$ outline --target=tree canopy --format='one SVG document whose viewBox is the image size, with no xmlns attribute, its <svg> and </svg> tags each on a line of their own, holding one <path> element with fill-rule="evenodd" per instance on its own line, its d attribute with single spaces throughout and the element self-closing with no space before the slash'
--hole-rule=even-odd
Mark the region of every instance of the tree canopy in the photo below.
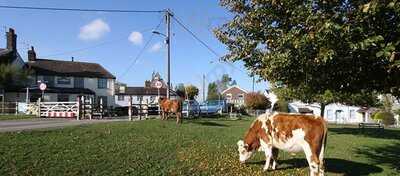
<svg viewBox="0 0 400 176">
<path fill-rule="evenodd" d="M 245 99 L 245 104 L 246 108 L 248 108 L 252 110 L 261 109 L 265 110 L 271 106 L 271 103 L 266 96 L 258 92 L 249 92 L 251 93 L 246 94 Z"/>
<path fill-rule="evenodd" d="M 198 94 L 199 93 L 199 89 L 195 86 L 193 85 L 189 85 L 185 87 L 185 89 L 186 95 L 189 100 L 191 100 L 195 99 L 195 98 Z"/>
<path fill-rule="evenodd" d="M 0 88 L 7 88 L 11 86 L 23 86 L 25 85 L 27 80 L 30 73 L 30 70 L 25 69 L 27 70 L 20 69 L 15 66 L 8 64 L 0 64 Z"/>
<path fill-rule="evenodd" d="M 365 103 L 373 99 L 377 93 L 390 93 L 396 96 L 400 96 L 400 57 L 398 53 L 400 46 L 400 2 L 395 0 L 381 1 L 376 0 L 366 1 L 340 1 L 336 0 L 328 1 L 323 0 L 303 1 L 281 0 L 243 0 L 239 1 L 227 0 L 221 0 L 220 4 L 233 14 L 232 20 L 214 30 L 215 34 L 220 41 L 226 45 L 229 51 L 222 59 L 232 61 L 243 61 L 246 68 L 252 72 L 267 80 L 276 88 L 282 89 L 286 96 L 306 101 L 314 101 L 323 103 L 332 101 L 341 102 L 349 102 L 353 104 Z M 351 99 L 350 97 L 361 97 L 365 95 L 372 97 L 365 99 Z"/>
<path fill-rule="evenodd" d="M 212 83 L 209 83 L 208 87 L 207 96 L 207 100 L 218 100 L 220 95 L 218 91 L 217 84 L 214 82 L 210 82 Z"/>
</svg>

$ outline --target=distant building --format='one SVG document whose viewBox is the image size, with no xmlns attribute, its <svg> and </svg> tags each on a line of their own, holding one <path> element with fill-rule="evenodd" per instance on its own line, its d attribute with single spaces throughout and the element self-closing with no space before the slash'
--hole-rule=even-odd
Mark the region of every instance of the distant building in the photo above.
<svg viewBox="0 0 400 176">
<path fill-rule="evenodd" d="M 133 105 L 134 104 L 147 104 L 154 105 L 154 106 L 158 104 L 159 94 L 161 98 L 162 97 L 166 97 L 166 91 L 167 91 L 165 82 L 163 80 L 158 72 L 156 73 L 152 72 L 152 77 L 150 80 L 146 80 L 143 87 L 130 87 L 123 83 L 118 83 L 116 84 L 116 88 L 115 101 L 117 106 L 122 107 L 127 107 L 129 104 L 129 100 L 131 97 Z M 177 94 L 174 91 L 170 90 L 170 95 L 172 99 L 178 98 Z M 155 83 L 157 81 L 161 81 L 163 85 L 162 88 L 158 89 L 156 88 Z"/>
<path fill-rule="evenodd" d="M 367 108 L 363 107 L 355 106 L 344 105 L 339 103 L 333 103 L 325 106 L 324 114 L 324 118 L 330 123 L 350 124 L 354 123 L 369 122 L 374 122 L 371 117 L 372 113 L 377 110 L 374 108 Z M 310 104 L 305 103 L 298 101 L 290 102 L 288 106 L 290 112 L 294 113 L 298 113 L 320 115 L 321 110 L 320 105 L 316 103 Z"/>
<path fill-rule="evenodd" d="M 16 36 L 13 30 L 11 28 L 7 35 L 7 51 L 2 48 L 1 53 L 8 53 L 9 57 L 4 57 L 4 54 L 0 56 L 0 62 L 9 62 L 32 71 L 29 83 L 25 86 L 16 86 L 5 91 L 5 101 L 18 102 L 25 102 L 27 97 L 26 98 L 27 87 L 29 87 L 29 95 L 28 100 L 35 101 L 42 96 L 42 92 L 38 87 L 38 83 L 44 83 L 48 86 L 44 93 L 43 101 L 75 101 L 77 96 L 88 96 L 93 97 L 96 101 L 103 100 L 103 104 L 110 106 L 114 106 L 114 87 L 115 77 L 103 67 L 97 63 L 79 62 L 73 60 L 69 61 L 45 59 L 41 58 L 37 58 L 36 53 L 33 47 L 28 51 L 28 62 L 23 62 L 16 50 Z M 14 54 L 10 54 L 9 50 L 14 51 Z"/>
<path fill-rule="evenodd" d="M 247 94 L 247 91 L 241 88 L 237 85 L 234 85 L 224 90 L 221 94 L 223 97 L 227 102 L 228 103 L 234 104 L 236 106 L 240 106 L 244 105 L 244 98 Z"/>
</svg>

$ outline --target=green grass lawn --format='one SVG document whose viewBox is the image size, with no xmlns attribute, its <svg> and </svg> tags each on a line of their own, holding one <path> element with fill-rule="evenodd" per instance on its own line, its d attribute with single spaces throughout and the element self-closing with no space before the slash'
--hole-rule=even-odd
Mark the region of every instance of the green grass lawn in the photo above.
<svg viewBox="0 0 400 176">
<path fill-rule="evenodd" d="M 3 120 L 13 120 L 28 119 L 37 118 L 36 116 L 32 115 L 0 115 L 0 121 Z"/>
<path fill-rule="evenodd" d="M 176 125 L 172 119 L 169 121 L 151 120 L 132 122 L 118 122 L 66 128 L 63 129 L 14 133 L 0 133 L 0 175 L 157 175 L 308 175 L 308 168 L 303 154 L 298 154 L 294 156 L 284 152 L 280 153 L 278 171 L 262 172 L 264 161 L 264 155 L 260 152 L 245 165 L 239 163 L 236 144 L 237 140 L 243 136 L 253 119 L 232 121 L 223 119 L 186 120 L 182 125 Z M 339 126 L 332 126 L 329 133 L 325 164 L 329 175 L 399 175 L 400 151 L 400 130 L 387 129 L 382 133 L 372 131 L 361 135 L 356 128 L 343 128 Z"/>
</svg>

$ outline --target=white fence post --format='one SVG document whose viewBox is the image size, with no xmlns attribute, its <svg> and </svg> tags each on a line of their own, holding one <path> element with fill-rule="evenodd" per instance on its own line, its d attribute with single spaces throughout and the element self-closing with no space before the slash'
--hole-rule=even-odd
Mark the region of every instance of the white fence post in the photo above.
<svg viewBox="0 0 400 176">
<path fill-rule="evenodd" d="M 76 116 L 76 120 L 80 120 L 81 103 L 80 98 L 78 95 L 77 100 L 77 109 Z"/>
<path fill-rule="evenodd" d="M 129 96 L 128 109 L 128 111 L 129 121 L 133 120 L 132 119 L 132 96 Z"/>
<path fill-rule="evenodd" d="M 38 116 L 40 119 L 41 115 L 41 98 L 39 98 L 37 102 L 38 104 Z"/>
</svg>

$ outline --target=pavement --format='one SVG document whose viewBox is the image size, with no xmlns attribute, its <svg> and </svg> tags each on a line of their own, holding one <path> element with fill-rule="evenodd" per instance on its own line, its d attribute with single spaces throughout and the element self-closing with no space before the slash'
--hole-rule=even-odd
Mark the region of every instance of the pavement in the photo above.
<svg viewBox="0 0 400 176">
<path fill-rule="evenodd" d="M 0 132 L 9 132 L 24 131 L 28 131 L 38 129 L 54 129 L 61 128 L 69 126 L 76 126 L 89 124 L 102 123 L 112 122 L 123 121 L 127 121 L 129 120 L 125 118 L 113 119 L 105 119 L 83 120 L 70 119 L 56 118 L 38 118 L 36 119 L 12 120 L 8 120 L 0 121 Z"/>
</svg>

